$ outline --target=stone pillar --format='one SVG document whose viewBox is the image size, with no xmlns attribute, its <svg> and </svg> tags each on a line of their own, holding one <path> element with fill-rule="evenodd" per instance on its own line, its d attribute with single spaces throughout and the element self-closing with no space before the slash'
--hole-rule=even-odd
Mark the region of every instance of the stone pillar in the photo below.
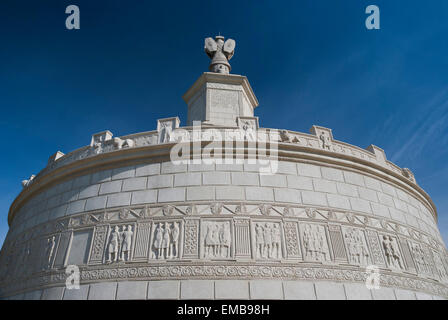
<svg viewBox="0 0 448 320">
<path fill-rule="evenodd" d="M 237 117 L 254 117 L 254 110 L 258 105 L 258 101 L 254 94 L 248 81 L 247 77 L 238 75 L 214 73 L 207 72 L 202 74 L 189 90 L 184 94 L 183 98 L 188 106 L 188 112 L 187 125 L 191 126 L 194 121 L 200 121 L 206 124 L 237 127 Z"/>
</svg>

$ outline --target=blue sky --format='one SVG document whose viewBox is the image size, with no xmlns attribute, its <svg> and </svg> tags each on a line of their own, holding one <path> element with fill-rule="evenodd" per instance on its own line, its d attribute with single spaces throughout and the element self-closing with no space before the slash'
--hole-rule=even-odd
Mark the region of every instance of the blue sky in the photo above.
<svg viewBox="0 0 448 320">
<path fill-rule="evenodd" d="M 20 181 L 41 170 L 46 164 L 48 157 L 59 149 L 66 153 L 89 143 L 92 134 L 109 128 L 116 136 L 156 129 L 156 119 L 177 115 L 186 123 L 186 107 L 180 97 L 208 66 L 208 59 L 203 50 L 203 38 L 220 33 L 237 41 L 236 53 L 232 61 L 232 73 L 247 75 L 261 104 L 256 110 L 261 126 L 283 128 L 305 132 L 314 124 L 332 128 L 335 138 L 362 147 L 374 144 L 383 148 L 389 158 L 402 167 L 408 167 L 414 172 L 418 182 L 432 197 L 438 209 L 440 228 L 446 243 L 448 239 L 448 199 L 446 192 L 448 173 L 448 1 L 391 0 L 289 1 L 176 1 L 154 3 L 150 1 L 19 1 L 5 0 L 0 3 L 0 108 L 0 136 L 3 142 L 0 164 L 0 244 L 7 233 L 7 214 L 9 206 L 21 189 Z M 365 8 L 372 3 L 380 7 L 381 13 L 381 29 L 369 31 L 365 27 Z M 65 29 L 65 7 L 71 4 L 79 5 L 81 13 L 81 30 Z"/>
</svg>

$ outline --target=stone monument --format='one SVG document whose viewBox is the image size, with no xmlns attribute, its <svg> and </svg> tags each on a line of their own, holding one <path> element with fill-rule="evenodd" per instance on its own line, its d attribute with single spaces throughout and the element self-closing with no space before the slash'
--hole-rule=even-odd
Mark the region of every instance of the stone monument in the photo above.
<svg viewBox="0 0 448 320">
<path fill-rule="evenodd" d="M 108 130 L 93 135 L 90 144 L 66 154 L 59 151 L 50 157 L 46 167 L 22 183 L 23 189 L 11 205 L 8 216 L 9 230 L 0 253 L 0 298 L 6 299 L 307 299 L 448 299 L 448 254 L 437 227 L 437 212 L 432 200 L 418 184 L 411 170 L 392 164 L 382 149 L 373 145 L 363 149 L 334 139 L 331 129 L 313 125 L 309 133 L 262 128 L 254 114 L 258 101 L 246 77 L 232 74 L 229 62 L 235 51 L 235 41 L 219 36 L 205 39 L 205 51 L 211 60 L 209 72 L 203 73 L 183 97 L 188 107 L 187 127 L 180 127 L 179 117 L 158 119 L 157 130 L 116 137 Z M 79 289 L 67 285 L 68 269 L 78 271 Z M 224 161 L 216 155 L 229 155 Z"/>
</svg>

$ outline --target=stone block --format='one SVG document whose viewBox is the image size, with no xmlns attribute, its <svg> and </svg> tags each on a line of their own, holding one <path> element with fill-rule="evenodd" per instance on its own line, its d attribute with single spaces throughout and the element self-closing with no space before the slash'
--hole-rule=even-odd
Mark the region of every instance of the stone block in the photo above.
<svg viewBox="0 0 448 320">
<path fill-rule="evenodd" d="M 90 184 L 91 175 L 86 175 L 78 177 L 73 180 L 72 187 L 73 189 L 78 188 L 84 187 Z"/>
<path fill-rule="evenodd" d="M 174 175 L 174 185 L 175 187 L 182 186 L 196 186 L 201 185 L 201 173 L 196 172 L 194 173 L 179 173 Z"/>
<path fill-rule="evenodd" d="M 89 286 L 88 284 L 86 285 L 81 285 L 80 284 L 79 289 L 68 289 L 66 288 L 64 292 L 63 300 L 87 300 L 89 291 Z"/>
<path fill-rule="evenodd" d="M 185 280 L 181 282 L 181 288 L 180 292 L 181 296 L 179 297 L 182 299 L 214 299 L 214 280 Z"/>
<path fill-rule="evenodd" d="M 132 193 L 131 204 L 140 204 L 153 203 L 157 202 L 157 190 L 145 190 L 141 191 L 136 191 Z"/>
<path fill-rule="evenodd" d="M 302 200 L 303 204 L 326 206 L 327 204 L 326 194 L 325 193 L 309 191 L 302 191 Z"/>
<path fill-rule="evenodd" d="M 388 218 L 390 218 L 388 207 L 380 204 L 375 203 L 371 203 L 371 206 L 373 214 L 376 215 Z"/>
<path fill-rule="evenodd" d="M 187 190 L 187 200 L 214 200 L 215 198 L 215 189 L 216 188 L 212 187 L 198 186 L 200 187 L 188 187 Z"/>
<path fill-rule="evenodd" d="M 232 180 L 232 185 L 251 186 L 258 186 L 259 184 L 259 175 L 260 174 L 256 173 L 238 172 L 234 172 L 231 174 Z"/>
<path fill-rule="evenodd" d="M 290 189 L 284 188 L 276 188 L 275 190 L 274 188 L 274 193 L 275 201 L 280 202 L 297 203 L 301 203 L 301 195 L 299 190 Z"/>
<path fill-rule="evenodd" d="M 344 285 L 341 283 L 323 281 L 321 282 L 315 282 L 316 295 L 318 300 L 346 300 L 345 290 L 344 289 Z"/>
<path fill-rule="evenodd" d="M 216 189 L 216 199 L 219 200 L 244 200 L 245 198 L 245 192 L 244 187 L 232 186 L 217 186 Z"/>
<path fill-rule="evenodd" d="M 94 283 L 90 284 L 90 288 L 88 298 L 88 300 L 115 300 L 117 287 L 117 283 L 115 282 L 105 282 L 101 283 Z"/>
<path fill-rule="evenodd" d="M 394 205 L 393 198 L 390 196 L 381 192 L 378 192 L 377 195 L 380 203 L 389 207 L 394 207 Z"/>
<path fill-rule="evenodd" d="M 416 300 L 417 298 L 415 294 L 415 292 L 407 290 L 399 289 L 394 289 L 397 300 Z"/>
<path fill-rule="evenodd" d="M 24 294 L 23 300 L 40 300 L 42 295 L 42 290 L 33 290 L 35 291 L 28 292 Z"/>
<path fill-rule="evenodd" d="M 68 206 L 67 210 L 66 215 L 69 215 L 82 212 L 84 211 L 84 207 L 86 202 L 86 200 L 76 200 L 78 201 L 71 202 Z"/>
<path fill-rule="evenodd" d="M 264 187 L 246 187 L 246 199 L 249 200 L 271 201 L 273 201 L 274 197 L 273 194 L 273 190 L 272 188 Z"/>
<path fill-rule="evenodd" d="M 249 299 L 249 282 L 246 280 L 215 280 L 215 299 L 226 299 L 230 300 L 237 299 L 241 300 L 245 299 Z"/>
<path fill-rule="evenodd" d="M 287 184 L 288 188 L 293 188 L 303 190 L 307 190 L 314 191 L 312 178 L 299 176 L 289 175 L 287 177 Z"/>
<path fill-rule="evenodd" d="M 188 164 L 188 171 L 193 172 L 198 172 L 211 171 L 215 171 L 215 164 L 207 164 L 203 163 L 197 164 L 191 163 L 193 164 Z"/>
<path fill-rule="evenodd" d="M 263 300 L 268 299 L 277 300 L 281 300 L 284 298 L 283 293 L 283 287 L 281 281 L 273 280 L 251 280 L 249 286 L 250 284 L 250 299 L 255 300 Z"/>
<path fill-rule="evenodd" d="M 320 167 L 315 165 L 308 164 L 302 163 L 297 163 L 297 168 L 299 177 L 300 176 L 306 176 L 310 177 L 321 178 L 321 174 Z"/>
<path fill-rule="evenodd" d="M 396 300 L 396 297 L 393 288 L 386 287 L 382 287 L 379 289 L 373 289 L 371 292 L 374 300 Z"/>
<path fill-rule="evenodd" d="M 135 176 L 135 167 L 133 166 L 127 166 L 129 167 L 125 167 L 117 168 L 112 170 L 112 180 L 118 180 L 122 179 L 131 178 Z"/>
<path fill-rule="evenodd" d="M 137 165 L 136 168 L 136 174 L 134 174 L 138 177 L 143 176 L 157 175 L 160 174 L 160 163 L 153 163 L 151 164 L 145 164 Z"/>
<path fill-rule="evenodd" d="M 161 172 L 162 174 L 173 173 L 186 172 L 187 170 L 187 164 L 175 164 L 171 162 L 163 162 L 161 166 Z"/>
<path fill-rule="evenodd" d="M 360 198 L 373 202 L 378 202 L 377 193 L 376 191 L 362 187 L 358 187 L 358 191 Z"/>
<path fill-rule="evenodd" d="M 185 201 L 185 188 L 169 188 L 165 189 L 160 189 L 158 193 L 158 202 L 162 202 L 181 201 Z"/>
<path fill-rule="evenodd" d="M 230 173 L 226 172 L 206 172 L 202 174 L 203 176 L 203 184 L 206 185 L 226 185 L 230 184 Z"/>
<path fill-rule="evenodd" d="M 114 181 L 102 183 L 100 187 L 99 193 L 100 195 L 105 194 L 116 193 L 121 191 L 122 184 L 122 180 L 117 180 L 119 181 Z"/>
<path fill-rule="evenodd" d="M 155 176 L 152 176 L 148 177 L 147 187 L 148 189 L 159 188 L 165 188 L 172 187 L 173 185 L 173 175 L 159 175 Z"/>
<path fill-rule="evenodd" d="M 337 193 L 336 188 L 336 184 L 335 182 L 321 179 L 315 179 L 317 178 L 313 179 L 314 190 L 320 192 L 333 193 Z"/>
<path fill-rule="evenodd" d="M 394 197 L 396 197 L 396 192 L 394 187 L 386 183 L 382 182 L 381 181 L 381 186 L 384 193 Z"/>
<path fill-rule="evenodd" d="M 48 288 L 44 289 L 42 293 L 41 300 L 62 300 L 62 299 L 64 292 L 65 287 L 51 287 L 53 288 Z"/>
<path fill-rule="evenodd" d="M 145 300 L 147 295 L 147 281 L 125 281 L 123 282 L 118 282 L 118 286 L 117 291 L 116 300 Z"/>
<path fill-rule="evenodd" d="M 350 203 L 348 198 L 344 196 L 332 194 L 327 194 L 328 205 L 331 207 L 335 208 L 346 209 L 350 209 Z"/>
<path fill-rule="evenodd" d="M 176 280 L 168 280 L 164 281 L 148 281 L 148 288 L 147 299 L 179 299 L 180 289 L 180 282 Z"/>
<path fill-rule="evenodd" d="M 292 162 L 280 161 L 278 161 L 278 166 L 277 173 L 280 174 L 286 174 L 297 175 L 297 167 L 296 163 Z"/>
<path fill-rule="evenodd" d="M 371 209 L 370 204 L 368 201 L 356 198 L 350 198 L 350 200 L 351 206 L 353 210 L 359 211 L 367 213 L 371 213 Z"/>
<path fill-rule="evenodd" d="M 365 186 L 364 179 L 364 177 L 360 174 L 353 172 L 348 171 L 344 171 L 344 178 L 346 183 L 353 184 L 359 186 Z"/>
<path fill-rule="evenodd" d="M 216 164 L 216 171 L 243 171 L 243 164 L 234 163 L 228 164 L 222 163 L 224 164 Z M 233 159 L 232 160 L 233 162 Z"/>
<path fill-rule="evenodd" d="M 104 171 L 99 171 L 92 174 L 91 180 L 90 183 L 93 184 L 101 183 L 110 181 L 111 180 L 112 170 L 102 170 Z"/>
<path fill-rule="evenodd" d="M 286 176 L 284 175 L 260 175 L 260 186 L 269 187 L 286 187 L 287 185 Z"/>
<path fill-rule="evenodd" d="M 369 177 L 365 176 L 364 179 L 366 188 L 372 189 L 376 191 L 382 192 L 381 184 L 379 180 Z"/>
<path fill-rule="evenodd" d="M 62 194 L 61 199 L 61 204 L 71 202 L 77 200 L 78 198 L 79 193 L 78 190 L 71 190 L 73 191 L 69 191 Z"/>
<path fill-rule="evenodd" d="M 421 292 L 415 292 L 415 293 L 417 300 L 433 300 L 433 297 L 431 295 Z"/>
<path fill-rule="evenodd" d="M 344 284 L 345 288 L 345 291 L 347 299 L 348 300 L 371 300 L 373 299 L 372 295 L 371 290 L 367 288 L 365 284 L 355 283 L 346 283 Z"/>
<path fill-rule="evenodd" d="M 131 195 L 131 193 L 129 192 L 127 193 L 122 193 L 112 194 L 107 196 L 107 208 L 115 207 L 120 206 L 126 206 L 130 205 Z"/>
<path fill-rule="evenodd" d="M 98 184 L 94 184 L 96 185 L 92 185 L 85 187 L 81 188 L 79 192 L 78 199 L 83 199 L 97 196 L 99 191 L 100 185 Z"/>
<path fill-rule="evenodd" d="M 327 167 L 321 167 L 321 169 L 322 177 L 325 179 L 335 181 L 344 182 L 344 179 L 343 174 L 341 170 Z"/>
<path fill-rule="evenodd" d="M 98 196 L 100 197 L 96 197 L 88 199 L 87 199 L 86 203 L 85 210 L 86 211 L 101 209 L 106 208 L 107 196 Z"/>
<path fill-rule="evenodd" d="M 123 181 L 122 191 L 134 191 L 146 189 L 147 182 L 147 178 L 145 177 L 136 177 L 138 178 L 133 178 L 127 179 Z"/>
<path fill-rule="evenodd" d="M 315 300 L 316 298 L 314 286 L 314 282 L 300 281 L 284 281 L 283 284 L 285 300 Z"/>
</svg>

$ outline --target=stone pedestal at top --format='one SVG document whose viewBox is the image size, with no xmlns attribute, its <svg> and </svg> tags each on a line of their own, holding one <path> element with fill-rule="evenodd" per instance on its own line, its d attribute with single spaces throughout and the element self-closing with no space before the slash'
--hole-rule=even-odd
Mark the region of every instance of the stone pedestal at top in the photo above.
<svg viewBox="0 0 448 320">
<path fill-rule="evenodd" d="M 195 120 L 203 122 L 201 123 L 222 126 L 237 126 L 237 117 L 241 116 L 250 117 L 254 117 L 254 110 L 258 105 L 258 101 L 248 81 L 247 77 L 239 75 L 228 74 L 209 72 L 202 74 L 189 90 L 184 94 L 183 98 L 188 106 L 187 126 L 191 126 Z"/>
</svg>

